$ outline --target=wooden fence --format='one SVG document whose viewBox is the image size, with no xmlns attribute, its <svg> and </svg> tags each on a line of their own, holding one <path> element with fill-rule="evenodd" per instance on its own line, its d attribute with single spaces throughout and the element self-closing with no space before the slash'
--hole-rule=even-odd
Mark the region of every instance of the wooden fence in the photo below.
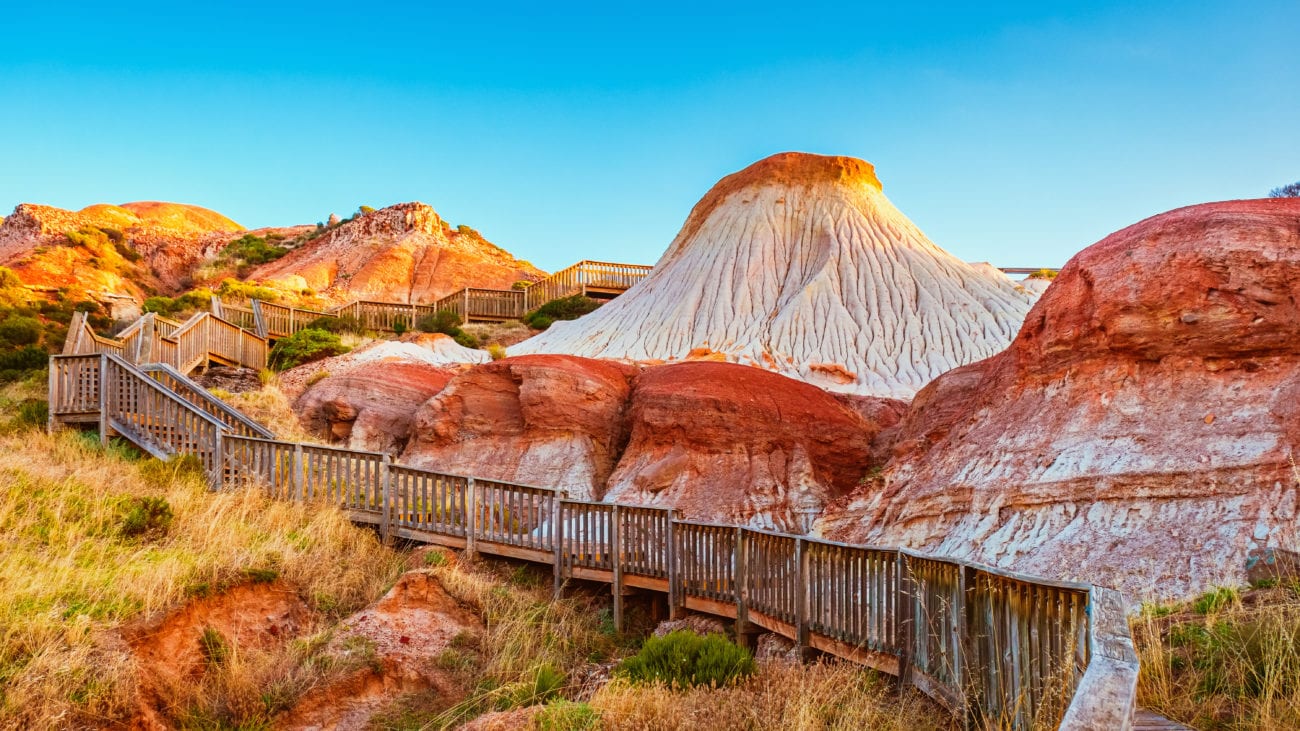
<svg viewBox="0 0 1300 731">
<path fill-rule="evenodd" d="M 281 499 L 328 502 L 348 511 L 355 521 L 373 525 L 385 541 L 398 538 L 550 564 L 557 589 L 571 578 L 612 584 L 615 620 L 621 624 L 624 592 L 634 588 L 665 593 L 671 610 L 692 609 L 736 620 L 742 634 L 761 628 L 792 639 L 801 649 L 818 650 L 882 670 L 913 684 L 973 725 L 1002 728 L 1122 728 L 1131 719 L 1137 668 L 1120 601 L 1114 592 L 1085 584 L 1052 581 L 901 549 L 854 545 L 801 536 L 679 519 L 672 509 L 572 500 L 555 490 L 424 470 L 393 463 L 388 455 L 248 436 L 211 402 L 173 389 L 177 374 L 153 377 L 114 354 L 52 356 L 50 371 L 51 425 L 57 413 L 97 414 L 103 439 L 118 433 L 160 458 L 189 453 L 200 459 L 216 487 L 256 486 Z"/>
<path fill-rule="evenodd" d="M 530 311 L 553 299 L 578 294 L 588 294 L 591 290 L 612 293 L 625 291 L 647 276 L 653 270 L 651 266 L 610 263 L 584 260 L 531 285 L 525 290 L 526 296 L 525 310 Z"/>
</svg>

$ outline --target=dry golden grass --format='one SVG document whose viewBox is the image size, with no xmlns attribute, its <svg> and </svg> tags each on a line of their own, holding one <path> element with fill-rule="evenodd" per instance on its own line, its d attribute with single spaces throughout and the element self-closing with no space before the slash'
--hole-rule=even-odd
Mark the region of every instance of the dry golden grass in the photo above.
<svg viewBox="0 0 1300 731">
<path fill-rule="evenodd" d="M 467 698 L 451 708 L 430 703 L 426 712 L 411 703 L 381 721 L 378 728 L 447 729 L 490 711 L 550 702 L 532 726 L 553 729 L 800 729 L 953 729 L 949 714 L 916 691 L 900 697 L 893 683 L 875 672 L 840 661 L 802 666 L 777 663 L 762 664 L 758 674 L 730 688 L 677 691 L 658 685 L 638 686 L 619 680 L 603 683 L 608 668 L 619 659 L 635 652 L 640 643 L 638 635 L 613 633 L 606 592 L 569 591 L 559 602 L 551 601 L 549 576 L 503 563 L 485 562 L 468 565 L 438 559 L 435 574 L 452 595 L 481 612 L 487 629 L 474 646 L 448 650 L 438 663 L 457 672 L 467 687 Z M 539 668 L 553 669 L 553 687 Z M 506 717 L 499 722 L 518 723 L 519 718 Z"/>
<path fill-rule="evenodd" d="M 1300 585 L 1268 583 L 1263 587 L 1243 593 L 1223 588 L 1187 604 L 1165 607 L 1148 607 L 1131 625 L 1141 665 L 1138 693 L 1139 704 L 1203 731 L 1222 729 L 1260 729 L 1266 731 L 1300 728 Z"/>
<path fill-rule="evenodd" d="M 121 627 L 179 606 L 191 596 L 244 580 L 250 568 L 274 574 L 295 586 L 321 618 L 339 617 L 376 599 L 396 576 L 403 558 L 379 545 L 371 533 L 353 527 L 337 508 L 270 501 L 255 491 L 211 493 L 194 467 L 138 458 L 129 449 L 101 449 L 96 442 L 70 431 L 51 436 L 30 428 L 0 435 L 0 639 L 0 728 L 55 728 L 110 724 L 129 718 L 138 699 L 134 663 L 119 633 Z M 260 702 L 269 666 L 293 666 L 293 672 L 313 672 L 291 658 L 256 659 L 250 655 L 246 664 L 230 663 L 223 683 L 198 685 L 208 706 L 237 708 Z M 145 537 L 124 534 L 125 518 L 134 499 L 163 498 L 174 516 L 167 529 Z"/>
<path fill-rule="evenodd" d="M 264 380 L 262 387 L 258 390 L 241 393 L 233 393 L 220 389 L 212 389 L 212 393 L 257 422 L 271 430 L 279 440 L 321 443 L 321 439 L 304 429 L 293 410 L 291 401 L 280 387 L 277 379 L 273 376 Z"/>
<path fill-rule="evenodd" d="M 892 682 L 877 673 L 840 661 L 797 665 L 775 662 L 763 663 L 755 676 L 728 688 L 676 691 L 660 685 L 634 686 L 618 679 L 596 692 L 588 703 L 599 715 L 601 728 L 634 731 L 672 731 L 694 729 L 731 729 L 815 731 L 825 729 L 903 731 L 957 728 L 950 715 L 916 690 L 900 696 Z"/>
</svg>

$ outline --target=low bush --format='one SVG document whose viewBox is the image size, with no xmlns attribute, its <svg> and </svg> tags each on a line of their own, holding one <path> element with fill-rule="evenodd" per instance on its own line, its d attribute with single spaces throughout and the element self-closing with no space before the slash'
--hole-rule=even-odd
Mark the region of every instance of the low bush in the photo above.
<svg viewBox="0 0 1300 731">
<path fill-rule="evenodd" d="M 563 700 L 555 700 L 546 704 L 536 716 L 536 726 L 542 731 L 593 731 L 600 728 L 600 714 L 588 703 Z"/>
<path fill-rule="evenodd" d="M 249 233 L 227 245 L 222 251 L 219 258 L 247 265 L 255 266 L 277 260 L 287 254 L 289 250 L 277 245 L 266 238 Z"/>
<path fill-rule="evenodd" d="M 131 538 L 153 539 L 165 535 L 170 528 L 174 517 L 173 510 L 165 498 L 149 496 L 138 496 L 127 499 L 123 504 L 118 532 L 122 537 Z"/>
<path fill-rule="evenodd" d="M 288 337 L 277 340 L 269 353 L 268 364 L 273 370 L 282 371 L 303 364 L 346 353 L 351 349 L 344 345 L 337 334 L 321 330 L 308 328 L 300 331 Z"/>
<path fill-rule="evenodd" d="M 356 317 L 351 315 L 337 316 L 322 316 L 312 321 L 307 325 L 307 329 L 314 329 L 339 334 L 349 333 L 354 334 L 363 334 L 365 330 L 363 323 Z"/>
<path fill-rule="evenodd" d="M 7 383 L 17 381 L 31 375 L 33 371 L 44 369 L 48 361 L 48 353 L 40 347 L 29 345 L 18 349 L 0 352 L 0 383 Z"/>
<path fill-rule="evenodd" d="M 463 322 L 461 318 L 456 312 L 449 310 L 440 310 L 432 314 L 425 315 L 417 319 L 416 327 L 419 331 L 429 333 L 441 333 L 453 336 L 461 332 L 460 326 Z"/>
<path fill-rule="evenodd" d="M 550 301 L 524 316 L 524 322 L 534 329 L 545 330 L 554 322 L 560 320 L 573 320 L 596 310 L 601 306 L 601 302 L 580 294 L 576 294 L 568 297 L 560 298 Z"/>
<path fill-rule="evenodd" d="M 618 674 L 635 683 L 662 683 L 677 688 L 701 686 L 722 687 L 755 672 L 753 657 L 748 650 L 729 641 L 721 633 L 702 636 L 686 631 L 676 631 L 662 637 L 649 637 L 637 654 L 624 660 L 618 667 Z"/>
<path fill-rule="evenodd" d="M 433 333 L 441 333 L 451 336 L 458 344 L 468 348 L 478 348 L 480 344 L 477 337 L 461 329 L 462 319 L 456 312 L 449 310 L 440 310 L 432 314 L 420 317 L 416 322 L 416 328 L 422 332 Z"/>
<path fill-rule="evenodd" d="M 506 349 L 502 346 L 498 344 L 488 345 L 486 349 L 492 360 L 500 360 L 507 357 Z"/>
<path fill-rule="evenodd" d="M 199 289 L 191 291 L 175 297 L 157 296 L 146 298 L 142 306 L 142 310 L 147 313 L 151 312 L 167 317 L 175 318 L 185 316 L 210 307 L 212 291 Z"/>
<path fill-rule="evenodd" d="M 0 321 L 0 347 L 20 347 L 39 344 L 44 329 L 42 323 L 34 317 L 18 315 L 11 315 Z"/>
<path fill-rule="evenodd" d="M 232 278 L 228 278 L 223 280 L 216 293 L 222 296 L 227 296 L 238 299 L 250 300 L 254 299 L 271 302 L 277 301 L 281 294 L 275 289 L 251 283 L 242 282 Z"/>
</svg>

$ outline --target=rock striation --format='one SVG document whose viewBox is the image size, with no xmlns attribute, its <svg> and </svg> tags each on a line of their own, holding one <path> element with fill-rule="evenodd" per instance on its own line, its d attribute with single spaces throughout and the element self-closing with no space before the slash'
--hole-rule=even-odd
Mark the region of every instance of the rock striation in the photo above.
<svg viewBox="0 0 1300 731">
<path fill-rule="evenodd" d="M 918 394 L 905 418 L 891 433 L 893 457 L 882 478 L 829 507 L 816 529 L 831 538 L 903 546 L 985 562 L 1035 574 L 1086 580 L 1117 587 L 1134 599 L 1187 597 L 1217 585 L 1244 582 L 1248 552 L 1266 546 L 1300 548 L 1300 478 L 1295 456 L 1300 447 L 1300 200 L 1279 199 L 1205 204 L 1164 213 L 1118 232 L 1076 255 L 1044 293 L 1013 344 L 1001 355 L 945 373 Z"/>
<path fill-rule="evenodd" d="M 451 228 L 430 206 L 416 202 L 399 204 L 361 215 L 308 242 L 278 260 L 251 270 L 250 278 L 279 284 L 292 291 L 312 290 L 338 303 L 358 298 L 392 302 L 430 302 L 468 286 L 508 289 L 517 281 L 540 279 L 544 273 L 529 263 L 518 259 L 491 243 L 469 227 Z"/>
<path fill-rule="evenodd" d="M 684 359 L 693 354 L 712 353 L 731 361 L 761 367 L 835 391 L 908 399 L 941 372 L 994 355 L 1008 345 L 1029 309 L 1032 297 L 1000 274 L 996 276 L 961 261 L 936 246 L 885 197 L 871 164 L 852 158 L 786 153 L 772 156 L 721 180 L 694 208 L 680 232 L 649 276 L 622 296 L 577 321 L 556 324 L 546 332 L 511 348 L 510 354 L 567 353 L 589 357 L 658 362 Z"/>
</svg>

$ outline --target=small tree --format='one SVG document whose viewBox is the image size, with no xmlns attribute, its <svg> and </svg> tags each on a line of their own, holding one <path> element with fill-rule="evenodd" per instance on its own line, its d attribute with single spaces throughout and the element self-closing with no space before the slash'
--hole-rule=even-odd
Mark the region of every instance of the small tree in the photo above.
<svg viewBox="0 0 1300 731">
<path fill-rule="evenodd" d="M 1300 180 L 1294 183 L 1276 188 L 1270 191 L 1269 197 L 1272 198 L 1300 197 Z"/>
</svg>

